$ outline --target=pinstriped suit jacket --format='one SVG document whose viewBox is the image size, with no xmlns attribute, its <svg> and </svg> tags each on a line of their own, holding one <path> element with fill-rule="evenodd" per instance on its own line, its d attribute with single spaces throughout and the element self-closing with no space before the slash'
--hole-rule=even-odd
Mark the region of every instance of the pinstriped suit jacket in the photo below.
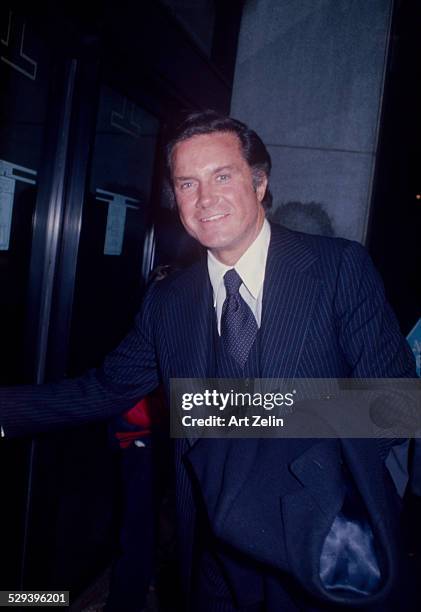
<svg viewBox="0 0 421 612">
<path fill-rule="evenodd" d="M 330 239 L 297 233 L 273 225 L 264 284 L 260 348 L 261 378 L 392 377 L 415 376 L 412 354 L 385 299 L 382 284 L 365 251 L 359 244 L 340 239 Z M 74 381 L 39 387 L 24 387 L 2 390 L 0 398 L 1 413 L 0 418 L 7 435 L 18 435 L 106 418 L 131 407 L 134 401 L 150 392 L 161 382 L 168 387 L 170 377 L 204 378 L 210 376 L 212 337 L 212 292 L 205 261 L 154 285 L 147 295 L 133 330 L 113 353 L 107 357 L 102 368 Z M 351 444 L 350 463 L 355 463 L 354 477 L 367 494 L 366 501 L 373 515 L 379 516 L 379 507 L 388 497 L 377 455 L 361 449 L 354 451 Z M 191 450 L 185 442 L 177 448 L 177 464 L 180 529 L 186 582 L 189 576 L 194 506 L 189 478 L 184 467 L 183 456 Z M 301 484 L 306 479 L 301 467 Z M 372 484 L 367 488 L 367 474 Z M 384 527 L 391 521 L 386 517 Z"/>
</svg>

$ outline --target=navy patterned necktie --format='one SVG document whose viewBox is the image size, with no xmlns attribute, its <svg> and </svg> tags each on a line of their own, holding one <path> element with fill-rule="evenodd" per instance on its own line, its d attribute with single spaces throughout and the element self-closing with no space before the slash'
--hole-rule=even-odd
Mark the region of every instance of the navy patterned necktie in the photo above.
<svg viewBox="0 0 421 612">
<path fill-rule="evenodd" d="M 235 269 L 231 269 L 224 274 L 224 283 L 226 291 L 226 298 L 222 307 L 221 322 L 221 335 L 227 351 L 243 368 L 247 360 L 251 348 L 255 340 L 257 334 L 258 328 L 256 320 L 251 310 L 242 297 L 239 292 L 242 281 Z"/>
</svg>

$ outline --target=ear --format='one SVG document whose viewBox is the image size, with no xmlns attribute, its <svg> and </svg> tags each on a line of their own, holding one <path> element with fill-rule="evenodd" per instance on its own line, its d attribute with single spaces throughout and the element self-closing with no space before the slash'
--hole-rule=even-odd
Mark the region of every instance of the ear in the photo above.
<svg viewBox="0 0 421 612">
<path fill-rule="evenodd" d="M 255 191 L 259 202 L 263 202 L 262 201 L 265 195 L 268 184 L 268 179 L 265 173 L 261 172 L 259 174 L 255 183 Z"/>
</svg>

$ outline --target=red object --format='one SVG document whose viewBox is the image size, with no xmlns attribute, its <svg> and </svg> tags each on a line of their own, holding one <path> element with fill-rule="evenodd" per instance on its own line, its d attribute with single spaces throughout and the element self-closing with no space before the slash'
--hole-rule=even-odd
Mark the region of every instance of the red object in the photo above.
<svg viewBox="0 0 421 612">
<path fill-rule="evenodd" d="M 136 439 L 150 437 L 152 430 L 164 427 L 167 416 L 167 410 L 164 400 L 164 395 L 160 389 L 152 394 L 142 399 L 123 415 L 123 419 L 129 424 L 138 428 L 136 430 L 116 432 L 116 437 L 118 440 L 121 448 L 128 448 Z"/>
</svg>

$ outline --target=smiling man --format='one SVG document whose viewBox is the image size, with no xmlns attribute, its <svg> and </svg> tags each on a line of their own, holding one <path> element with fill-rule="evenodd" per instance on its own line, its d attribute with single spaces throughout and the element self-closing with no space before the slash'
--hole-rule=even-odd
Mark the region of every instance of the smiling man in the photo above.
<svg viewBox="0 0 421 612">
<path fill-rule="evenodd" d="M 181 220 L 188 233 L 209 249 L 218 260 L 227 265 L 234 265 L 257 237 L 262 227 L 265 215 L 262 203 L 267 188 L 267 176 L 262 172 L 253 176 L 253 171 L 244 157 L 238 137 L 233 132 L 218 132 L 211 134 L 199 135 L 177 143 L 174 147 L 171 157 L 171 166 L 175 195 Z"/>
<path fill-rule="evenodd" d="M 0 421 L 7 435 L 13 436 L 101 419 L 123 411 L 162 383 L 168 392 L 170 378 L 346 378 L 415 377 L 413 356 L 385 299 L 382 284 L 364 249 L 357 243 L 296 233 L 268 223 L 263 212 L 271 199 L 268 185 L 271 166 L 270 156 L 258 135 L 241 122 L 210 111 L 191 115 L 178 128 L 166 148 L 170 190 L 186 231 L 208 249 L 207 259 L 154 285 L 147 295 L 133 330 L 99 369 L 75 380 L 52 385 L 3 389 L 0 395 Z M 229 440 L 201 439 L 176 441 L 177 514 L 181 571 L 188 609 L 194 612 L 281 612 L 337 610 L 353 607 L 374 611 L 412 610 L 407 565 L 400 548 L 398 496 L 386 468 L 384 447 L 371 441 L 268 439 Z"/>
</svg>

